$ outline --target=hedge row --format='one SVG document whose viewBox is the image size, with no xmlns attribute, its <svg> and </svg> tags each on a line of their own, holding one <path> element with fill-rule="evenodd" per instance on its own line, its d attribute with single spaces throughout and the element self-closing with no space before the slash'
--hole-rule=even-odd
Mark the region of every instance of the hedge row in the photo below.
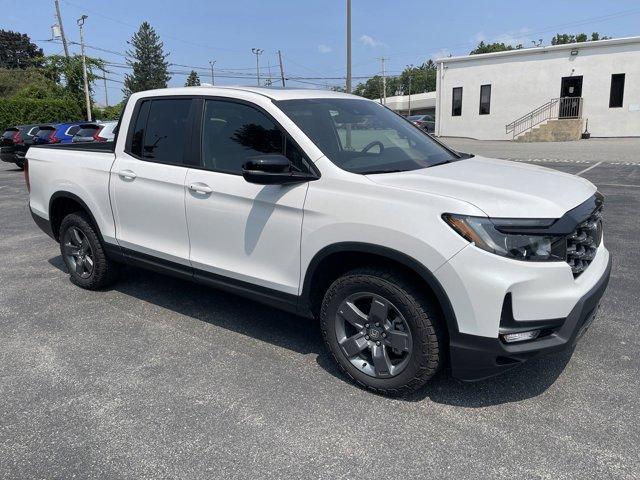
<svg viewBox="0 0 640 480">
<path fill-rule="evenodd" d="M 0 131 L 4 131 L 7 127 L 24 124 L 29 124 L 59 122 L 74 121 L 82 119 L 82 110 L 75 102 L 65 99 L 0 99 Z"/>
</svg>

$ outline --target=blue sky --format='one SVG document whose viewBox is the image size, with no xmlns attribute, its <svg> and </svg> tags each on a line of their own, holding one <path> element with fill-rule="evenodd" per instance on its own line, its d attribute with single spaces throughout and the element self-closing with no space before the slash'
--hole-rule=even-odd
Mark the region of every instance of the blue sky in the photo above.
<svg viewBox="0 0 640 480">
<path fill-rule="evenodd" d="M 203 81 L 209 81 L 208 65 L 210 60 L 216 60 L 217 84 L 253 84 L 256 78 L 244 78 L 255 73 L 255 57 L 251 52 L 252 46 L 265 49 L 260 59 L 262 76 L 268 76 L 268 64 L 274 77 L 278 76 L 277 49 L 282 51 L 286 74 L 301 77 L 341 77 L 345 75 L 345 0 L 236 0 L 232 1 L 92 0 L 60 0 L 66 35 L 73 41 L 80 40 L 76 20 L 82 14 L 89 15 L 85 27 L 85 40 L 88 45 L 116 53 L 88 48 L 87 53 L 117 64 L 124 64 L 128 40 L 142 21 L 148 20 L 163 39 L 174 73 L 170 86 L 183 85 L 190 66 L 203 67 L 199 72 Z M 481 40 L 515 43 L 531 46 L 531 41 L 543 38 L 546 45 L 556 32 L 598 32 L 615 37 L 640 35 L 640 3 L 636 0 L 605 1 L 601 0 L 507 1 L 352 0 L 353 76 L 364 77 L 379 73 L 381 56 L 387 57 L 387 69 L 390 74 L 399 73 L 407 64 L 419 64 L 428 59 L 440 56 L 466 54 Z M 60 43 L 43 41 L 51 37 L 51 26 L 54 22 L 54 0 L 38 0 L 27 10 L 15 7 L 15 0 L 0 0 L 1 9 L 0 28 L 26 33 L 49 54 L 62 52 Z M 121 81 L 127 68 L 110 67 L 108 90 L 110 104 L 121 99 Z M 287 85 L 303 86 L 343 84 L 339 79 L 307 79 Z M 100 84 L 95 87 L 97 101 L 104 102 L 104 87 Z M 72 51 L 79 51 L 78 45 L 71 45 Z M 242 78 L 222 78 L 223 74 Z"/>
</svg>

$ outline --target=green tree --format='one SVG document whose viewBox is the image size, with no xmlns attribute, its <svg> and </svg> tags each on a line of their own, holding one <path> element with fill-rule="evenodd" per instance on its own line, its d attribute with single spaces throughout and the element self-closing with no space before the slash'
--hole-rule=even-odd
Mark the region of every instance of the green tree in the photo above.
<svg viewBox="0 0 640 480">
<path fill-rule="evenodd" d="M 557 45 L 575 43 L 579 43 L 591 41 L 604 40 L 612 38 L 607 36 L 602 36 L 602 38 L 598 32 L 593 32 L 590 37 L 586 33 L 572 34 L 562 34 L 558 33 L 552 38 L 551 43 L 553 45 Z"/>
<path fill-rule="evenodd" d="M 479 54 L 499 52 L 505 51 L 518 50 L 523 48 L 523 44 L 517 44 L 516 46 L 508 45 L 502 42 L 498 42 L 485 44 L 482 40 L 475 49 L 470 52 L 470 55 Z"/>
<path fill-rule="evenodd" d="M 401 93 L 407 95 L 409 92 L 409 85 L 411 85 L 411 94 L 435 91 L 436 87 L 437 68 L 435 63 L 431 59 L 419 66 L 408 65 L 399 76 L 387 77 L 386 82 L 386 96 L 392 96 Z M 368 79 L 366 82 L 358 84 L 355 88 L 353 93 L 370 99 L 376 99 L 383 96 L 383 84 L 381 75 L 377 75 Z"/>
<path fill-rule="evenodd" d="M 192 70 L 187 78 L 185 85 L 186 86 L 200 86 L 201 84 L 199 77 L 196 71 Z"/>
<path fill-rule="evenodd" d="M 171 79 L 167 71 L 168 63 L 166 59 L 169 55 L 164 53 L 163 47 L 163 43 L 153 28 L 148 22 L 144 22 L 128 43 L 132 46 L 132 50 L 127 52 L 130 59 L 126 60 L 133 70 L 132 74 L 125 74 L 123 93 L 128 97 L 131 93 L 158 88 L 166 88 L 167 82 Z"/>
<path fill-rule="evenodd" d="M 42 61 L 43 66 L 42 70 L 45 76 L 50 80 L 60 84 L 64 87 L 64 91 L 66 95 L 74 99 L 83 110 L 85 109 L 84 86 L 82 58 L 80 55 L 75 55 L 68 58 L 58 55 L 44 57 Z M 90 97 L 93 91 L 92 84 L 97 78 L 101 78 L 103 75 L 95 73 L 104 69 L 104 62 L 100 59 L 85 56 L 86 60 Z"/>
<path fill-rule="evenodd" d="M 0 68 L 15 69 L 25 69 L 31 66 L 38 66 L 37 60 L 43 56 L 43 51 L 36 44 L 32 43 L 28 35 L 8 30 L 0 30 Z"/>
<path fill-rule="evenodd" d="M 4 69 L 0 68 L 0 98 L 8 98 L 13 96 L 18 92 L 34 84 L 47 84 L 53 88 L 56 86 L 56 83 L 47 78 L 40 69 L 30 67 L 26 69 Z"/>
</svg>

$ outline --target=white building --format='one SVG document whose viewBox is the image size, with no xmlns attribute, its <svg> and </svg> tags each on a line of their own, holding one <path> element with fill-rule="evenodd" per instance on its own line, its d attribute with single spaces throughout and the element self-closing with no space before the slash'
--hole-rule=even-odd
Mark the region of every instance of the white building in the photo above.
<svg viewBox="0 0 640 480">
<path fill-rule="evenodd" d="M 409 115 L 428 114 L 435 115 L 436 101 L 436 92 L 427 92 L 423 93 L 418 93 L 410 95 L 405 95 L 391 96 L 386 98 L 386 106 L 391 109 L 403 115 Z"/>
<path fill-rule="evenodd" d="M 527 130 L 551 129 L 552 125 L 569 124 L 565 119 L 571 119 L 578 132 L 584 130 L 584 124 L 588 119 L 588 130 L 592 136 L 607 137 L 640 136 L 640 36 L 563 45 L 540 47 L 494 53 L 437 59 L 436 135 L 457 136 L 488 140 L 510 140 L 526 134 Z M 512 128 L 507 134 L 509 123 Z"/>
</svg>

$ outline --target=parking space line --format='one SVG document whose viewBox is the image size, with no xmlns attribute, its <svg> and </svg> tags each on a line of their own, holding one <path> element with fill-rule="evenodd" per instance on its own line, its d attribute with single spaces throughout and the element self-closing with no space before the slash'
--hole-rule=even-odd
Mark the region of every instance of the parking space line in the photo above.
<svg viewBox="0 0 640 480">
<path fill-rule="evenodd" d="M 640 185 L 620 184 L 615 184 L 599 183 L 598 181 L 598 186 L 616 187 L 633 188 L 640 188 Z"/>
<path fill-rule="evenodd" d="M 580 171 L 581 172 L 576 173 L 577 176 L 579 176 L 588 171 L 595 168 L 603 163 L 604 162 L 600 161 L 595 164 L 590 166 L 585 169 Z"/>
</svg>

